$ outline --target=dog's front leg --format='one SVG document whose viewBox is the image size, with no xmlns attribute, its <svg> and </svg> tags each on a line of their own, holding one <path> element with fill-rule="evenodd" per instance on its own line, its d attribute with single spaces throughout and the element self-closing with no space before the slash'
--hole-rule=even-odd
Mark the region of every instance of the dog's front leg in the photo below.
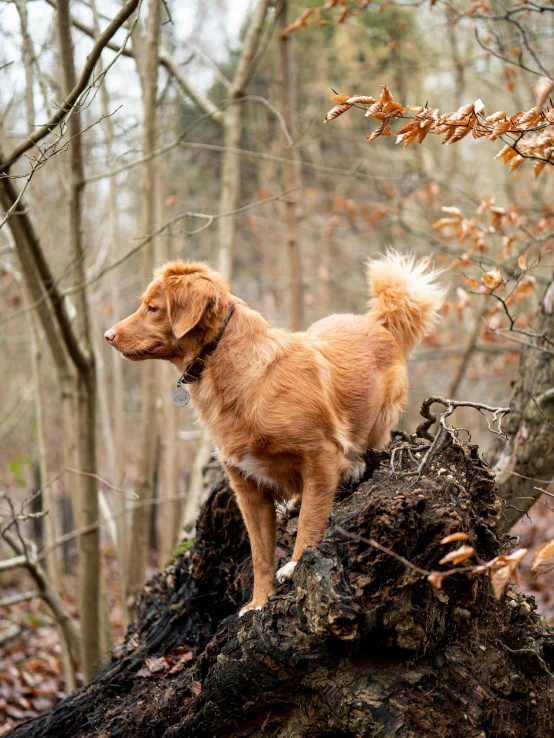
<svg viewBox="0 0 554 738">
<path fill-rule="evenodd" d="M 266 602 L 269 595 L 273 593 L 275 580 L 276 515 L 275 504 L 255 482 L 245 478 L 238 472 L 231 469 L 229 473 L 231 485 L 237 496 L 237 500 L 243 516 L 250 540 L 252 553 L 254 576 L 254 584 L 252 600 L 240 610 L 241 615 L 250 610 L 261 608 Z"/>
<path fill-rule="evenodd" d="M 303 472 L 303 487 L 302 498 L 299 516 L 297 537 L 291 561 L 279 569 L 276 576 L 279 583 L 284 582 L 292 576 L 296 565 L 306 547 L 318 545 L 321 541 L 327 526 L 341 469 L 343 465 L 342 458 L 336 451 L 334 446 L 330 445 L 325 454 L 318 455 L 307 460 Z"/>
</svg>

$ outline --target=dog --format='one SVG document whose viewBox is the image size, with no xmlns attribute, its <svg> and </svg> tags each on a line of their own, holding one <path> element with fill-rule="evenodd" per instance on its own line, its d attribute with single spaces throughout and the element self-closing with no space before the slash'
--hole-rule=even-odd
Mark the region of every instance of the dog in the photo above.
<svg viewBox="0 0 554 738">
<path fill-rule="evenodd" d="M 429 271 L 429 259 L 416 262 L 415 257 L 390 251 L 382 258 L 370 260 L 367 265 L 370 298 L 365 315 L 335 314 L 315 322 L 307 331 L 294 333 L 271 327 L 261 315 L 231 293 L 224 277 L 202 262 L 173 261 L 160 267 L 144 293 L 139 310 L 104 333 L 107 342 L 132 361 L 160 359 L 172 362 L 183 374 L 179 382 L 189 383 L 192 399 L 200 417 L 212 435 L 242 513 L 251 543 L 254 576 L 253 597 L 239 614 L 262 607 L 275 588 L 276 504 L 295 498 L 301 499 L 297 536 L 291 561 L 277 572 L 279 582 L 289 578 L 306 547 L 320 544 L 327 524 L 340 477 L 353 471 L 367 449 L 385 447 L 407 401 L 408 387 L 407 356 L 434 325 L 446 293 L 437 282 L 438 272 Z"/>
</svg>

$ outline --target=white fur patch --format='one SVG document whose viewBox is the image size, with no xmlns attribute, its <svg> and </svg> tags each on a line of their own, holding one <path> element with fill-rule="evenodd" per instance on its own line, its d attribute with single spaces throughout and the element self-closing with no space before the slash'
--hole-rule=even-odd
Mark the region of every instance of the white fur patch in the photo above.
<svg viewBox="0 0 554 738">
<path fill-rule="evenodd" d="M 239 617 L 243 616 L 248 612 L 252 611 L 253 609 L 257 611 L 262 609 L 263 605 L 253 608 L 243 607 L 239 612 Z"/>
<path fill-rule="evenodd" d="M 286 581 L 292 578 L 293 573 L 298 562 L 294 561 L 290 561 L 282 567 L 277 571 L 276 578 L 279 584 L 281 584 Z"/>
<path fill-rule="evenodd" d="M 268 475 L 266 466 L 262 461 L 251 454 L 247 453 L 239 460 L 229 459 L 227 463 L 240 471 L 245 478 L 252 478 L 258 485 L 276 488 L 278 483 Z"/>
</svg>

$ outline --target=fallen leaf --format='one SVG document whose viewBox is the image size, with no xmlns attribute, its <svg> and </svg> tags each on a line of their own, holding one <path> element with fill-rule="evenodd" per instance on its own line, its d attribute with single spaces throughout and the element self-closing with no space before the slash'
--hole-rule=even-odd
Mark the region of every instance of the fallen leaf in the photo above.
<svg viewBox="0 0 554 738">
<path fill-rule="evenodd" d="M 495 571 L 491 572 L 491 579 L 494 595 L 497 600 L 501 597 L 504 590 L 509 580 L 511 572 L 511 568 L 507 565 Z"/>
<path fill-rule="evenodd" d="M 427 579 L 432 585 L 434 587 L 437 589 L 441 589 L 442 583 L 444 576 L 439 573 L 433 573 L 428 575 Z"/>
<path fill-rule="evenodd" d="M 439 564 L 452 563 L 455 565 L 464 561 L 474 555 L 474 550 L 472 546 L 462 545 L 460 548 L 447 554 L 440 560 Z"/>
<path fill-rule="evenodd" d="M 146 666 L 150 671 L 153 674 L 164 672 L 168 668 L 168 664 L 165 657 L 154 657 L 152 658 L 147 658 L 145 661 Z"/>
<path fill-rule="evenodd" d="M 539 567 L 541 565 L 551 558 L 554 553 L 554 539 L 550 539 L 550 540 L 541 545 L 535 552 L 531 568 L 532 571 L 536 571 Z"/>
<path fill-rule="evenodd" d="M 468 539 L 468 535 L 463 532 L 457 532 L 444 537 L 440 542 L 440 544 L 443 545 L 460 540 L 464 540 Z"/>
</svg>

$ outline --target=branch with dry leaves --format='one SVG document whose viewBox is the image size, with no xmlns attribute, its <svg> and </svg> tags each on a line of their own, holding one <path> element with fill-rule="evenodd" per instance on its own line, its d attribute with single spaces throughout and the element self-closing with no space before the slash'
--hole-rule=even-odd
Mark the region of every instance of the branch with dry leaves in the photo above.
<svg viewBox="0 0 554 738">
<path fill-rule="evenodd" d="M 377 541 L 346 530 L 342 528 L 336 528 L 337 532 L 344 536 L 358 540 L 387 555 L 397 560 L 415 573 L 426 578 L 433 587 L 440 589 L 445 578 L 461 574 L 489 574 L 495 598 L 499 600 L 510 578 L 519 585 L 519 565 L 528 552 L 527 548 L 520 548 L 507 555 L 503 554 L 495 557 L 487 562 L 480 560 L 473 546 L 465 542 L 459 547 L 445 554 L 439 561 L 439 565 L 452 564 L 451 568 L 444 570 L 428 570 L 418 566 Z M 554 554 L 554 539 L 540 547 L 534 557 L 532 567 L 533 572 Z M 441 545 L 446 545 L 460 541 L 468 541 L 469 537 L 466 533 L 460 531 L 446 536 L 440 541 Z M 474 565 L 457 566 L 473 557 L 478 563 Z"/>
<path fill-rule="evenodd" d="M 545 105 L 554 88 L 554 80 L 543 76 L 535 87 L 537 105 L 527 111 L 519 111 L 511 115 L 501 110 L 487 116 L 484 103 L 480 100 L 460 107 L 457 111 L 441 114 L 438 108 L 414 105 L 405 106 L 395 100 L 387 85 L 381 85 L 381 92 L 378 101 L 372 96 L 341 94 L 330 99 L 337 104 L 325 115 L 324 122 L 334 120 L 352 108 L 365 109 L 365 116 L 380 121 L 379 126 L 365 137 L 369 143 L 382 136 L 392 136 L 392 121 L 399 119 L 406 121 L 396 132 L 396 143 L 403 143 L 405 148 L 414 142 L 421 144 L 430 132 L 443 137 L 442 144 L 455 144 L 471 134 L 474 139 L 486 138 L 493 142 L 499 139 L 505 144 L 495 158 L 502 158 L 511 173 L 527 159 L 534 161 L 534 170 L 536 178 L 548 163 L 554 168 L 554 107 Z"/>
</svg>

